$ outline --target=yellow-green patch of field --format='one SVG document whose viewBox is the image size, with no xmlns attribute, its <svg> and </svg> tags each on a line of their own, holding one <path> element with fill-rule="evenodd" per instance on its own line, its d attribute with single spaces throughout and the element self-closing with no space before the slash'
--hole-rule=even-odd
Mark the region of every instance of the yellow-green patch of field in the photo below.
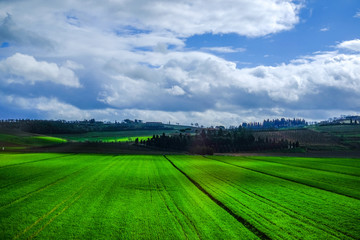
<svg viewBox="0 0 360 240">
<path fill-rule="evenodd" d="M 22 146 L 36 146 L 49 145 L 63 143 L 67 142 L 67 140 L 61 138 L 48 136 L 37 136 L 39 135 L 31 136 L 20 136 L 9 134 L 0 134 L 0 142 L 10 144 Z"/>
<path fill-rule="evenodd" d="M 143 136 L 139 137 L 129 137 L 113 138 L 105 138 L 102 140 L 100 141 L 105 142 L 134 142 L 137 138 L 138 140 L 139 141 L 143 140 L 145 141 L 150 138 L 152 138 L 152 136 Z"/>
<path fill-rule="evenodd" d="M 136 138 L 139 138 L 139 140 L 146 140 L 154 135 L 169 134 L 175 133 L 178 130 L 136 130 L 124 131 L 102 132 L 91 132 L 76 134 L 56 134 L 52 136 L 56 137 L 66 139 L 70 141 L 79 142 L 126 142 L 131 141 L 129 142 L 135 141 Z"/>
</svg>

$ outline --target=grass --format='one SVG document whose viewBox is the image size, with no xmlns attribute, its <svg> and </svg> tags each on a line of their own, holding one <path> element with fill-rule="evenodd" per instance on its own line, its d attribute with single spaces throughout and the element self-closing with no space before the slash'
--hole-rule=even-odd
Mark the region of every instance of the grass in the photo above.
<svg viewBox="0 0 360 240">
<path fill-rule="evenodd" d="M 22 155 L 1 155 L 1 161 L 7 161 L 0 170 L 1 181 L 0 186 L 0 239 L 30 239 L 34 238 L 43 239 L 70 239 L 74 238 L 85 239 L 108 239 L 112 238 L 127 239 L 186 239 L 218 239 L 222 238 L 231 239 L 239 238 L 248 239 L 256 239 L 255 235 L 220 208 L 190 182 L 179 172 L 162 156 L 120 156 L 98 155 L 69 155 L 45 154 L 42 160 L 35 156 L 36 161 L 20 163 Z"/>
<path fill-rule="evenodd" d="M 332 192 L 285 178 L 282 174 L 287 171 L 284 167 L 277 171 L 265 164 L 263 166 L 254 164 L 254 160 L 241 157 L 214 157 L 218 160 L 205 158 L 200 156 L 171 156 L 172 161 L 212 195 L 234 212 L 246 219 L 255 227 L 268 235 L 271 239 L 292 239 L 297 238 L 304 239 L 308 238 L 317 239 L 333 239 L 337 238 L 346 239 L 358 238 L 360 234 L 360 228 L 357 223 L 359 214 L 354 213 L 360 210 L 360 201 L 355 198 Z M 340 175 L 334 172 L 334 175 L 322 176 L 324 178 L 336 178 Z M 311 169 L 303 169 L 304 174 Z M 306 174 L 303 178 L 310 180 Z M 355 187 L 352 182 L 350 187 Z M 289 171 L 294 171 L 290 167 Z M 271 170 L 271 175 L 267 174 Z"/>
<path fill-rule="evenodd" d="M 271 161 L 271 157 L 269 162 L 267 157 L 251 157 L 243 158 L 223 157 L 216 156 L 211 158 L 249 170 L 270 176 L 273 176 L 309 186 L 333 192 L 355 198 L 360 199 L 360 171 L 355 168 L 345 168 L 349 171 L 337 171 L 343 166 L 333 165 L 327 165 L 322 162 L 317 162 L 318 166 L 309 164 L 305 166 L 296 165 L 296 164 L 291 165 L 292 158 L 287 158 L 287 161 Z M 358 165 L 360 161 L 355 160 Z"/>
<path fill-rule="evenodd" d="M 137 137 L 139 141 L 143 140 L 145 141 L 150 138 L 152 138 L 152 135 L 150 136 L 129 137 L 113 138 L 104 138 L 106 139 L 101 141 L 104 142 L 134 142 Z"/>
<path fill-rule="evenodd" d="M 140 140 L 146 140 L 154 135 L 160 135 L 164 133 L 169 134 L 174 133 L 178 130 L 133 130 L 129 131 L 125 131 L 105 132 L 91 132 L 79 134 L 57 134 L 52 136 L 56 137 L 66 139 L 70 141 L 81 142 L 99 142 L 97 141 L 106 142 L 133 142 L 138 137 L 140 142 Z"/>
<path fill-rule="evenodd" d="M 248 157 L 169 155 L 165 157 L 161 155 L 123 155 L 38 153 L 28 154 L 5 153 L 0 155 L 0 239 L 114 239 L 256 239 L 260 238 L 265 239 L 358 239 L 360 235 L 359 216 L 360 202 L 358 198 L 360 173 L 360 159 L 263 157 Z"/>
<path fill-rule="evenodd" d="M 11 134 L 0 134 L 0 142 L 2 142 L 23 146 L 39 146 L 50 145 L 67 142 L 66 140 L 61 138 L 48 136 L 19 136 Z"/>
</svg>

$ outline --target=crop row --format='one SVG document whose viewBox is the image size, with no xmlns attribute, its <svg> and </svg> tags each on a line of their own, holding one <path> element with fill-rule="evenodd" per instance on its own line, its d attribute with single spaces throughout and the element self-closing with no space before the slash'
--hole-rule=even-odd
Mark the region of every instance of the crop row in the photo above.
<svg viewBox="0 0 360 240">
<path fill-rule="evenodd" d="M 272 171 L 273 176 L 249 169 L 238 167 L 227 163 L 198 156 L 168 156 L 173 163 L 213 196 L 233 211 L 244 218 L 261 231 L 267 233 L 269 237 L 274 239 L 291 238 L 310 238 L 333 239 L 338 238 L 345 239 L 358 238 L 360 231 L 358 223 L 358 214 L 354 214 L 360 207 L 359 200 L 292 181 L 277 177 L 274 175 L 283 173 Z M 268 167 L 265 163 L 263 170 Z"/>
<path fill-rule="evenodd" d="M 314 168 L 310 168 L 313 166 L 306 167 L 292 166 L 288 164 L 259 160 L 255 158 L 244 158 L 224 157 L 212 157 L 212 159 L 227 163 L 232 165 L 264 174 L 284 179 L 298 183 L 332 192 L 355 198 L 360 200 L 360 190 L 358 186 L 360 186 L 360 177 L 348 174 L 338 173 L 331 171 L 327 171 Z M 288 162 L 292 162 L 290 158 Z"/>
</svg>

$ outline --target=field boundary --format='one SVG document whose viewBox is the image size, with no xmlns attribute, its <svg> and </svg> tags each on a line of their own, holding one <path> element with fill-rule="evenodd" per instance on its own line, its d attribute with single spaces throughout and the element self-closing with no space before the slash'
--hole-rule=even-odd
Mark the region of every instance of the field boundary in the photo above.
<svg viewBox="0 0 360 240">
<path fill-rule="evenodd" d="M 229 165 L 244 169 L 258 173 L 266 175 L 277 178 L 295 183 L 310 187 L 325 191 L 329 192 L 343 196 L 358 200 L 360 200 L 360 198 L 346 194 L 337 192 L 332 190 L 321 187 L 315 186 L 310 184 L 299 182 L 298 181 L 283 177 L 268 173 L 241 166 L 216 159 L 208 157 L 203 155 L 204 158 L 216 161 Z"/>
<path fill-rule="evenodd" d="M 197 182 L 193 179 L 187 174 L 179 168 L 165 155 L 163 155 L 166 160 L 168 160 L 171 165 L 180 172 L 192 183 L 202 192 L 207 196 L 215 203 L 220 207 L 230 214 L 233 217 L 240 223 L 250 231 L 255 234 L 255 235 L 261 239 L 270 239 L 268 240 L 272 239 L 263 232 L 254 226 L 249 222 L 247 220 L 240 216 L 235 213 L 223 203 L 219 200 L 216 198 L 206 190 Z"/>
</svg>

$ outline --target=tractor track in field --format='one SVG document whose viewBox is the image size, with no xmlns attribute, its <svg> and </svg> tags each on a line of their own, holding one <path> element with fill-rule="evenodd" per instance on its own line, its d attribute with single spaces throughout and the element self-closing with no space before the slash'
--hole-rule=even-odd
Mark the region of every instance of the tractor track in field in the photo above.
<svg viewBox="0 0 360 240">
<path fill-rule="evenodd" d="M 43 186 L 20 197 L 12 201 L 1 206 L 0 207 L 0 211 L 7 207 L 24 200 L 37 193 L 41 192 L 46 189 L 65 180 L 67 178 L 72 175 L 74 175 L 78 174 L 86 169 L 90 167 L 91 166 L 86 166 L 76 171 L 62 177 L 54 181 Z"/>
<path fill-rule="evenodd" d="M 185 239 L 189 239 L 186 233 L 184 224 L 176 213 L 176 212 L 171 209 L 168 203 L 165 198 L 163 191 L 159 191 L 162 187 L 166 190 L 165 191 L 170 199 L 172 200 L 171 196 L 169 194 L 166 189 L 166 187 L 161 178 L 160 179 L 160 183 L 161 184 L 157 183 L 155 189 L 157 189 L 156 192 L 161 200 L 165 206 L 170 215 L 174 218 L 180 227 L 181 229 L 181 231 Z M 150 187 L 150 192 L 151 198 L 152 200 L 152 192 Z M 149 187 L 151 186 L 149 177 L 148 179 L 149 183 Z M 174 204 L 176 209 L 179 210 L 175 203 Z"/>
<path fill-rule="evenodd" d="M 49 158 L 41 159 L 36 160 L 32 161 L 25 162 L 14 164 L 2 166 L 0 166 L 0 169 L 2 169 L 6 168 L 20 165 L 29 164 L 36 162 L 51 160 L 55 159 L 62 158 L 70 156 L 77 155 L 77 153 L 72 153 L 74 154 L 67 154 L 64 156 L 58 156 Z"/>
<path fill-rule="evenodd" d="M 261 239 L 271 239 L 269 236 L 257 228 L 245 219 L 235 213 L 223 203 L 216 198 L 206 190 L 197 182 L 193 179 L 187 174 L 179 168 L 165 155 L 163 155 L 166 160 L 168 160 L 171 165 L 180 172 L 192 183 L 202 192 L 207 196 L 215 203 L 220 207 L 230 214 L 233 217 L 240 223 L 250 231 L 254 234 Z"/>
<path fill-rule="evenodd" d="M 20 180 L 6 185 L 0 186 L 0 190 L 6 188 L 10 187 L 11 186 L 16 185 L 20 183 L 27 182 L 31 180 L 32 180 L 32 181 L 40 178 L 44 176 L 42 175 L 38 175 L 34 177 L 28 177 L 20 179 Z"/>
<path fill-rule="evenodd" d="M 34 233 L 28 238 L 26 239 L 33 239 L 35 237 L 43 230 L 53 221 L 66 210 L 73 204 L 81 197 L 82 197 L 82 194 L 81 194 L 78 196 L 67 205 L 59 212 L 54 216 L 46 223 L 37 231 Z"/>
<path fill-rule="evenodd" d="M 279 176 L 274 174 L 268 173 L 262 171 L 256 170 L 246 167 L 241 166 L 231 163 L 217 159 L 214 159 L 207 156 L 202 156 L 205 158 L 216 161 L 233 166 L 251 171 L 262 174 L 277 178 L 288 181 L 303 185 L 321 190 L 329 192 L 343 196 L 358 200 L 360 200 L 360 198 L 355 196 L 347 195 L 349 194 L 342 193 L 332 190 L 321 187 L 314 185 L 296 181 L 296 180 L 291 179 L 284 177 Z"/>
<path fill-rule="evenodd" d="M 76 191 L 68 197 L 59 203 L 53 208 L 48 212 L 39 218 L 32 224 L 27 227 L 22 231 L 16 235 L 13 239 L 17 239 L 27 232 L 28 231 L 35 226 L 44 219 L 59 208 L 59 207 L 65 203 L 69 200 L 81 190 L 81 188 L 77 191 Z"/>
<path fill-rule="evenodd" d="M 217 179 L 222 182 L 227 184 L 233 187 L 243 194 L 264 204 L 270 206 L 288 216 L 322 231 L 323 231 L 334 237 L 339 238 L 337 235 L 327 229 L 327 228 L 332 229 L 348 237 L 356 239 L 355 237 L 347 233 L 340 230 L 327 225 L 323 225 L 326 227 L 319 227 L 318 223 L 314 220 L 294 210 L 280 204 L 270 199 L 260 195 L 246 188 L 242 189 L 239 185 L 235 184 L 234 185 L 231 181 L 227 181 L 213 174 L 206 171 L 206 175 L 207 174 Z M 230 195 L 226 192 L 219 189 L 223 193 L 233 199 L 240 204 L 243 205 L 238 199 Z M 297 219 L 297 216 L 301 216 L 304 220 Z M 266 219 L 269 223 L 273 224 L 270 220 Z M 256 212 L 250 209 L 249 210 L 255 213 Z M 261 217 L 265 219 L 262 215 Z"/>
<path fill-rule="evenodd" d="M 176 214 L 173 213 L 175 212 L 171 210 L 164 197 L 161 192 L 162 191 L 158 191 L 158 195 L 159 195 L 162 201 L 166 207 L 168 211 L 173 217 L 180 226 L 183 234 L 186 239 L 189 239 L 187 235 L 186 234 L 184 227 L 180 220 Z"/>
<path fill-rule="evenodd" d="M 62 209 L 58 212 L 49 220 L 36 231 L 29 237 L 26 239 L 31 239 L 35 237 L 60 215 L 64 212 L 79 199 L 82 197 L 85 192 L 86 187 L 88 186 L 107 170 L 111 167 L 116 163 L 116 161 L 112 161 L 114 162 L 109 163 L 106 167 L 96 174 L 97 175 L 92 176 L 92 180 L 82 184 L 80 187 L 69 196 L 62 201 L 56 205 L 49 211 L 36 220 L 36 221 L 17 234 L 13 239 L 17 239 L 28 232 L 28 231 L 34 227 L 43 220 L 45 219 L 58 209 L 63 205 L 66 204 Z M 90 166 L 85 167 L 86 168 Z"/>
<path fill-rule="evenodd" d="M 220 194 L 225 195 L 232 199 L 239 204 L 244 208 L 256 215 L 258 216 L 254 218 L 254 217 L 250 215 L 245 213 L 251 219 L 258 224 L 271 231 L 273 229 L 268 228 L 268 226 L 262 223 L 257 219 L 260 218 L 265 220 L 271 225 L 277 225 L 269 219 L 270 218 L 265 217 L 247 206 L 241 202 L 236 198 L 225 191 L 211 184 L 207 184 L 213 189 L 211 190 Z M 250 195 L 243 190 L 240 189 L 235 185 L 230 182 L 220 178 L 215 175 L 210 173 L 207 171 L 202 171 L 220 181 L 233 187 L 238 190 L 243 194 L 248 196 L 254 199 L 259 201 L 258 199 Z M 279 211 L 291 217 L 290 215 L 286 213 L 275 207 L 265 203 L 266 205 L 270 206 Z M 199 170 L 201 169 L 198 167 L 194 167 Z M 292 234 L 288 232 L 290 235 Z"/>
<path fill-rule="evenodd" d="M 16 185 L 20 183 L 31 181 L 33 181 L 37 179 L 40 179 L 45 173 L 41 174 L 43 175 L 39 174 L 35 175 L 37 176 L 30 176 L 19 179 L 19 181 L 13 182 L 6 185 L 0 186 L 0 190 L 3 189 L 7 188 L 11 186 Z M 58 171 L 60 170 L 55 170 Z"/>
<path fill-rule="evenodd" d="M 348 173 L 341 172 L 328 170 L 319 169 L 314 167 L 300 166 L 290 164 L 275 162 L 277 161 L 272 161 L 268 160 L 258 159 L 251 157 L 244 157 L 244 158 L 257 161 L 263 162 L 272 163 L 280 165 L 294 167 L 294 168 L 298 168 L 309 169 L 318 171 L 330 173 L 334 173 L 344 175 L 356 177 L 360 177 L 360 175 L 359 175 Z"/>
<path fill-rule="evenodd" d="M 184 217 L 188 220 L 192 227 L 194 228 L 195 232 L 199 239 L 203 239 L 201 237 L 201 235 L 199 231 L 194 223 L 181 209 L 176 203 L 176 202 L 169 192 L 169 191 L 166 190 L 166 185 L 164 183 L 162 178 L 160 178 L 160 179 L 162 186 L 164 186 L 167 193 L 169 197 L 173 203 L 175 207 L 183 216 Z M 157 173 L 159 174 L 158 170 Z M 161 191 L 160 194 L 162 194 Z"/>
</svg>

